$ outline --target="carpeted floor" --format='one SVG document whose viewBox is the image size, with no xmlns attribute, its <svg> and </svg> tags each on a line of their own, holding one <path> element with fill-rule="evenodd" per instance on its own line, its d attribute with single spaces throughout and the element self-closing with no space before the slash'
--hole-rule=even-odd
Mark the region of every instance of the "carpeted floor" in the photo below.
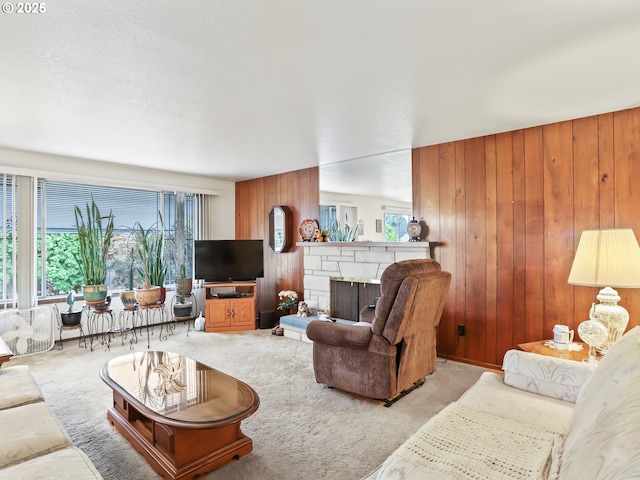
<svg viewBox="0 0 640 480">
<path fill-rule="evenodd" d="M 151 349 L 184 354 L 244 381 L 255 389 L 260 397 L 260 408 L 242 423 L 242 431 L 253 440 L 253 453 L 202 477 L 210 479 L 245 480 L 359 479 L 373 469 L 428 419 L 462 394 L 482 373 L 483 369 L 455 362 L 439 360 L 436 372 L 427 378 L 424 385 L 386 409 L 381 403 L 317 384 L 314 379 L 312 361 L 312 345 L 283 337 L 272 336 L 270 329 L 228 334 L 191 331 L 188 338 L 186 326 L 179 323 L 174 334 L 165 341 L 158 340 L 158 328 L 151 340 Z M 111 390 L 99 379 L 99 369 L 111 358 L 130 353 L 128 342 L 121 346 L 120 338 L 115 338 L 110 351 L 99 345 L 93 352 L 78 347 L 77 341 L 66 341 L 63 350 L 14 359 L 9 364 L 28 364 L 50 406 L 67 430 L 73 442 L 88 455 L 106 480 L 142 480 L 159 478 L 142 458 L 105 418 L 111 403 Z M 146 337 L 135 346 L 135 351 L 145 351 Z"/>
</svg>

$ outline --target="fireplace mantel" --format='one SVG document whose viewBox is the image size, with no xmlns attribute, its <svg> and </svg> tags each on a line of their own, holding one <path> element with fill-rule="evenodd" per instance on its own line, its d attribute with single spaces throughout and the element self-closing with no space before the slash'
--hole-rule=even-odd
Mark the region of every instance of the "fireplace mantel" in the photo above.
<svg viewBox="0 0 640 480">
<path fill-rule="evenodd" d="M 312 311 L 321 308 L 327 308 L 330 304 L 330 281 L 332 277 L 379 280 L 385 268 L 391 264 L 402 260 L 424 258 L 431 258 L 430 246 L 440 245 L 436 242 L 298 242 L 297 247 L 303 247 L 304 263 L 304 298 Z"/>
<path fill-rule="evenodd" d="M 441 245 L 439 242 L 420 241 L 418 242 L 359 242 L 355 241 L 353 242 L 297 242 L 296 245 L 300 247 L 321 247 L 319 248 L 336 246 L 345 247 L 386 247 L 409 248 L 425 249 L 425 247 Z"/>
</svg>

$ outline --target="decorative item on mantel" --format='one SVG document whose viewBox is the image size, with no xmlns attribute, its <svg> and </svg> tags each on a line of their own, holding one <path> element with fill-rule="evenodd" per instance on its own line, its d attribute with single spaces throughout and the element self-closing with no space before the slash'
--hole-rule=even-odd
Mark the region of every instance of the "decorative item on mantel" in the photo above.
<svg viewBox="0 0 640 480">
<path fill-rule="evenodd" d="M 420 241 L 422 231 L 422 227 L 420 223 L 415 219 L 414 215 L 411 220 L 407 225 L 407 233 L 410 237 L 410 241 Z"/>
<path fill-rule="evenodd" d="M 315 242 L 327 242 L 328 240 L 328 235 L 329 235 L 327 230 L 324 230 L 316 229 L 314 233 L 313 240 Z"/>
<path fill-rule="evenodd" d="M 311 219 L 305 219 L 300 223 L 299 228 L 299 233 L 301 238 L 303 242 L 309 242 L 313 241 L 314 236 L 315 232 L 319 229 L 318 221 Z"/>
</svg>

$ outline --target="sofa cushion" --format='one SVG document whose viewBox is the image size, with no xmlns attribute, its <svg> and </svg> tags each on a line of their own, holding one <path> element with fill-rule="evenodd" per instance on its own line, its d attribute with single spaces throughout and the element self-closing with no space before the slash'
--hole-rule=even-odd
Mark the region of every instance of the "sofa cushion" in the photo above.
<svg viewBox="0 0 640 480">
<path fill-rule="evenodd" d="M 28 366 L 24 365 L 5 367 L 0 370 L 0 390 L 3 394 L 0 398 L 0 410 L 38 401 L 42 401 L 43 397 L 39 388 L 30 373 Z"/>
<path fill-rule="evenodd" d="M 537 394 L 568 401 L 575 402 L 581 388 L 594 371 L 595 367 L 581 362 L 546 356 L 524 351 L 510 350 L 505 355 L 503 363 L 504 377 L 504 383 L 511 386 Z"/>
<path fill-rule="evenodd" d="M 571 432 L 566 441 L 561 468 L 561 478 L 604 479 L 638 478 L 640 471 L 640 396 L 640 327 L 637 326 L 625 334 L 605 355 L 591 377 L 583 387 L 576 401 Z"/>
<path fill-rule="evenodd" d="M 491 479 L 495 480 L 557 478 L 563 439 L 559 433 L 535 426 L 474 410 L 455 401 L 430 420 L 393 453 L 385 462 L 377 474 L 379 478 L 406 479 L 405 473 L 411 472 L 410 465 L 419 466 L 413 474 L 416 479 Z"/>
<path fill-rule="evenodd" d="M 72 445 L 66 433 L 56 418 L 43 401 L 8 409 L 0 410 L 0 453 L 0 468 L 21 462 Z"/>
<path fill-rule="evenodd" d="M 35 480 L 57 478 L 68 480 L 100 480 L 102 478 L 89 459 L 83 452 L 75 447 L 68 447 L 32 459 L 0 470 L 0 480 Z"/>
<path fill-rule="evenodd" d="M 547 397 L 540 396 L 529 392 L 511 387 L 504 383 L 503 376 L 492 372 L 484 372 L 478 381 L 462 395 L 458 402 L 472 409 L 497 416 L 539 427 L 565 435 L 569 432 L 574 405 L 569 402 Z"/>
</svg>

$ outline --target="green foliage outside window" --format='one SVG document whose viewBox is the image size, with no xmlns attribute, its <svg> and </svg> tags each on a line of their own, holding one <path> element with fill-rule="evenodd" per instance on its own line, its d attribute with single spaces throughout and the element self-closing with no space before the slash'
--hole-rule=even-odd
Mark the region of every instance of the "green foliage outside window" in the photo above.
<svg viewBox="0 0 640 480">
<path fill-rule="evenodd" d="M 397 242 L 398 240 L 394 227 L 386 223 L 385 228 L 386 226 L 385 237 L 385 241 L 390 242 Z"/>
<path fill-rule="evenodd" d="M 67 293 L 72 290 L 78 292 L 83 284 L 83 274 L 74 255 L 79 249 L 78 234 L 57 233 L 57 234 L 46 234 L 47 267 L 46 274 L 47 276 L 46 295 L 59 295 Z"/>
</svg>

